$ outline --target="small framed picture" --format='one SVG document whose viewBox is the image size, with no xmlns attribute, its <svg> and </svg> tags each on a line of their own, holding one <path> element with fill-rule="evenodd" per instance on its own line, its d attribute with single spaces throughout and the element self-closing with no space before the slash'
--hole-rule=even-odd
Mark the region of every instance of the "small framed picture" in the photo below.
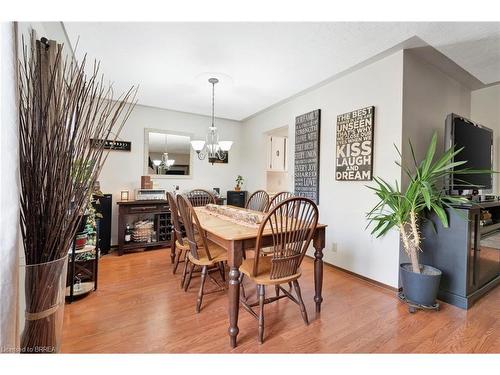
<svg viewBox="0 0 500 375">
<path fill-rule="evenodd" d="M 214 164 L 214 163 L 219 164 L 227 164 L 228 162 L 228 151 L 221 151 L 221 155 L 224 157 L 222 159 L 216 158 L 210 158 L 208 159 L 209 163 Z"/>
</svg>

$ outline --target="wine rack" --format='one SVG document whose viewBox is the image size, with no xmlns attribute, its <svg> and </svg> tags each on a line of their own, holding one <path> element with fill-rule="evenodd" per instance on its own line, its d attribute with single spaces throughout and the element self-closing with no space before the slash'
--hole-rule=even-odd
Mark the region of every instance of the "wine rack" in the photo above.
<svg viewBox="0 0 500 375">
<path fill-rule="evenodd" d="M 172 230 L 171 217 L 171 213 L 169 212 L 167 213 L 155 214 L 155 228 L 157 236 L 157 240 L 160 242 L 169 241 L 171 240 Z"/>
</svg>

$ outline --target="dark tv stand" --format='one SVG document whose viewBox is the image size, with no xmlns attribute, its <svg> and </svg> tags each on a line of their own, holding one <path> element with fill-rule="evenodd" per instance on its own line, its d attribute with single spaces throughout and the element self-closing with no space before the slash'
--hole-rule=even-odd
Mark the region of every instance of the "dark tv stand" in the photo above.
<svg viewBox="0 0 500 375">
<path fill-rule="evenodd" d="M 424 239 L 422 244 L 421 263 L 434 266 L 443 272 L 438 297 L 441 300 L 465 309 L 469 308 L 476 300 L 500 283 L 500 201 L 494 201 L 474 202 L 458 207 L 456 211 L 448 210 L 449 222 L 449 228 L 444 228 L 433 215 L 429 218 L 435 223 L 435 231 L 430 221 L 426 222 L 423 227 L 423 235 Z M 491 219 L 485 221 L 480 218 L 487 216 L 486 211 L 491 214 Z"/>
</svg>

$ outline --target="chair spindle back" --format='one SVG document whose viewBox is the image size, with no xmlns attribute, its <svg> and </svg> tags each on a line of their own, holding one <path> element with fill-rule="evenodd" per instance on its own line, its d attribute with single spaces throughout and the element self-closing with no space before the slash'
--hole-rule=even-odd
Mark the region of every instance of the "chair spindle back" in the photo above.
<svg viewBox="0 0 500 375">
<path fill-rule="evenodd" d="M 177 206 L 183 222 L 186 233 L 187 241 L 189 245 L 192 256 L 199 260 L 200 258 L 199 251 L 203 251 L 210 261 L 212 258 L 207 243 L 206 233 L 201 226 L 195 211 L 188 197 L 181 195 L 177 195 Z M 196 239 L 196 234 L 200 237 L 203 245 L 203 250 L 199 249 Z"/>
<path fill-rule="evenodd" d="M 200 189 L 193 189 L 195 190 L 191 190 L 187 195 L 187 199 L 188 198 L 192 206 L 195 207 L 205 206 L 208 204 L 215 204 L 216 202 L 215 197 L 213 194 L 206 190 Z"/>
<path fill-rule="evenodd" d="M 269 196 L 266 191 L 262 190 L 258 190 L 251 195 L 247 202 L 246 207 L 248 209 L 256 211 L 265 212 L 268 206 L 269 202 Z"/>
<path fill-rule="evenodd" d="M 300 197 L 293 197 L 283 201 L 273 208 L 265 217 L 259 228 L 256 244 L 256 253 L 253 268 L 253 275 L 258 275 L 259 271 L 259 260 L 262 247 L 268 247 L 262 244 L 264 231 L 270 230 L 272 235 L 272 243 L 271 247 L 272 251 L 271 267 L 270 274 L 271 279 L 278 279 L 294 275 L 297 271 L 300 265 L 312 239 L 317 226 L 319 213 L 316 205 L 311 199 Z"/>
<path fill-rule="evenodd" d="M 270 202 L 267 211 L 270 211 L 280 203 L 285 200 L 287 199 L 296 196 L 292 193 L 287 191 L 283 191 L 278 193 L 270 200 Z"/>
<path fill-rule="evenodd" d="M 184 234 L 182 230 L 182 225 L 181 227 L 179 216 L 179 212 L 174 194 L 170 192 L 167 192 L 167 198 L 169 205 L 171 213 L 171 220 L 173 224 L 176 237 L 176 240 L 183 246 L 184 246 L 183 237 Z"/>
</svg>

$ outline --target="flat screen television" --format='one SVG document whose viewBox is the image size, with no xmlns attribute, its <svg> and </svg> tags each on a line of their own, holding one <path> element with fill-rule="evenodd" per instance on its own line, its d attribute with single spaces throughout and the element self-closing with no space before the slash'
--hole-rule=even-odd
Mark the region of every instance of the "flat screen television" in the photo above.
<svg viewBox="0 0 500 375">
<path fill-rule="evenodd" d="M 468 162 L 457 168 L 483 169 L 493 170 L 493 131 L 485 126 L 476 123 L 461 116 L 454 114 L 447 115 L 445 133 L 445 148 L 446 150 L 455 145 L 456 149 L 463 148 L 463 150 L 456 156 L 454 161 L 466 161 Z M 452 192 L 477 189 L 486 192 L 492 189 L 492 173 L 484 174 L 464 174 L 456 175 L 447 182 L 447 188 Z"/>
</svg>

